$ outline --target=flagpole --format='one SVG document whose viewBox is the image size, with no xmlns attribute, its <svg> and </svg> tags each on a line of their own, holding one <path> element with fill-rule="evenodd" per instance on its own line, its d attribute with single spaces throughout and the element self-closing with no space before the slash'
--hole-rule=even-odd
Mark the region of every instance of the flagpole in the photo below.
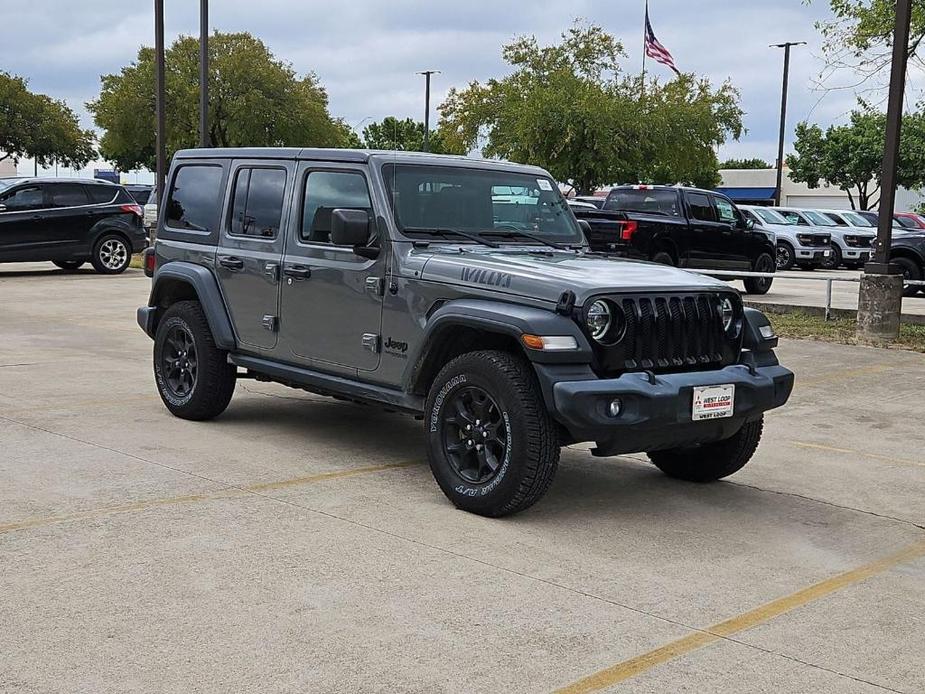
<svg viewBox="0 0 925 694">
<path fill-rule="evenodd" d="M 648 15 L 648 0 L 645 1 L 645 9 L 643 29 L 642 62 L 641 83 L 642 81 L 641 89 L 641 93 L 644 94 L 645 88 L 646 57 L 646 49 L 647 29 L 646 22 Z"/>
</svg>

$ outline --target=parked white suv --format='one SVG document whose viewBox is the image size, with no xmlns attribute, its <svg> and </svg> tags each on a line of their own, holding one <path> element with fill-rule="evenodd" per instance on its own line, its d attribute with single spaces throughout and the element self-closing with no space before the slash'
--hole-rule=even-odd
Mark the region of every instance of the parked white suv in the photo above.
<svg viewBox="0 0 925 694">
<path fill-rule="evenodd" d="M 814 228 L 808 229 L 769 207 L 740 205 L 737 207 L 748 217 L 766 229 L 774 232 L 776 239 L 777 256 L 776 261 L 778 270 L 788 270 L 795 266 L 807 269 L 814 269 L 821 266 L 831 255 L 831 236 L 826 232 L 820 232 Z"/>
<path fill-rule="evenodd" d="M 831 267 L 838 267 L 842 264 L 849 269 L 857 269 L 861 267 L 869 260 L 871 253 L 871 245 L 876 236 L 876 230 L 870 222 L 862 216 L 850 210 L 815 210 L 830 219 L 839 227 L 832 230 L 832 243 L 833 257 Z"/>
</svg>

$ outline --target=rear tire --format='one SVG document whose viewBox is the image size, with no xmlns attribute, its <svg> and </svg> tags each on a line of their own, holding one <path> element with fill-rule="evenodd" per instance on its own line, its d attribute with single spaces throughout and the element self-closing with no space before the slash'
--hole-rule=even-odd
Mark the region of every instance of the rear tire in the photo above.
<svg viewBox="0 0 925 694">
<path fill-rule="evenodd" d="M 85 264 L 86 261 L 82 260 L 68 260 L 66 261 L 52 261 L 54 265 L 65 271 L 74 271 L 78 269 Z"/>
<path fill-rule="evenodd" d="M 675 266 L 676 264 L 672 255 L 665 251 L 659 251 L 652 257 L 652 262 L 670 266 Z"/>
<path fill-rule="evenodd" d="M 742 468 L 752 457 L 760 441 L 763 428 L 763 417 L 745 424 L 735 435 L 727 439 L 694 447 L 654 451 L 647 453 L 651 461 L 668 476 L 687 481 L 704 483 L 714 481 L 733 474 Z"/>
<path fill-rule="evenodd" d="M 94 246 L 91 262 L 95 270 L 101 274 L 119 274 L 123 272 L 129 267 L 131 260 L 131 246 L 124 236 L 114 233 L 106 233 L 99 238 Z"/>
<path fill-rule="evenodd" d="M 904 280 L 913 281 L 922 281 L 922 269 L 918 266 L 916 262 L 909 258 L 900 257 L 898 258 L 893 258 L 889 261 L 896 265 L 901 269 Z M 903 296 L 909 297 L 918 293 L 921 288 L 916 285 L 903 288 Z"/>
<path fill-rule="evenodd" d="M 794 249 L 788 244 L 783 242 L 777 243 L 777 249 L 776 266 L 778 271 L 783 271 L 792 269 L 794 265 L 795 254 Z"/>
<path fill-rule="evenodd" d="M 773 278 L 763 278 L 749 277 L 744 279 L 745 290 L 748 294 L 761 295 L 766 294 L 770 289 L 773 282 Z M 761 254 L 756 260 L 753 266 L 753 272 L 772 273 L 775 271 L 775 261 L 767 254 Z"/>
<path fill-rule="evenodd" d="M 234 391 L 236 380 L 236 367 L 227 362 L 227 353 L 217 348 L 201 306 L 197 301 L 180 301 L 171 306 L 160 320 L 156 331 L 154 349 L 154 371 L 157 388 L 162 400 L 170 412 L 180 418 L 198 421 L 214 418 L 226 410 Z"/>
<path fill-rule="evenodd" d="M 432 472 L 442 491 L 457 508 L 488 517 L 499 517 L 519 512 L 531 506 L 546 493 L 555 475 L 560 455 L 558 429 L 546 410 L 535 375 L 523 357 L 506 352 L 492 350 L 467 353 L 455 358 L 444 367 L 433 382 L 425 406 L 427 452 Z"/>
</svg>

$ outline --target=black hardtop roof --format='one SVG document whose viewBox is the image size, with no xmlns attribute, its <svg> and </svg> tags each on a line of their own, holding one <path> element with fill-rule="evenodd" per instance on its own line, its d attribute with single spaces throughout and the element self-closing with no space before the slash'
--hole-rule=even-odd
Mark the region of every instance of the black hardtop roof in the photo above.
<svg viewBox="0 0 925 694">
<path fill-rule="evenodd" d="M 463 156 L 386 150 L 375 150 L 319 148 L 266 147 L 264 148 L 203 148 L 179 150 L 174 157 L 178 159 L 206 159 L 210 158 L 235 159 L 276 159 L 367 163 L 374 161 L 381 163 L 397 163 L 454 166 L 470 166 L 512 171 L 517 170 L 548 175 L 541 167 L 514 163 L 506 161 Z"/>
<path fill-rule="evenodd" d="M 649 190 L 647 189 L 658 190 L 681 191 L 687 192 L 709 194 L 720 195 L 724 197 L 728 197 L 723 193 L 713 190 L 702 189 L 694 187 L 658 184 L 622 184 L 613 187 L 611 190 L 626 190 L 630 189 Z"/>
</svg>

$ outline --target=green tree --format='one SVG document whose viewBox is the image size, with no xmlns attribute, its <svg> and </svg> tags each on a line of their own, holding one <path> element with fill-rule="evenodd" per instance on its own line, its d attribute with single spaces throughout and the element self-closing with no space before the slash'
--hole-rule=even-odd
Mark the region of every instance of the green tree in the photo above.
<svg viewBox="0 0 925 694">
<path fill-rule="evenodd" d="M 211 143 L 216 146 L 342 146 L 351 142 L 351 131 L 343 122 L 329 115 L 327 94 L 314 74 L 299 77 L 290 65 L 275 58 L 263 42 L 247 33 L 215 33 L 209 39 L 210 67 L 209 118 Z M 101 154 L 122 169 L 155 166 L 154 52 L 152 48 L 142 47 L 136 61 L 122 69 L 120 73 L 103 76 L 100 97 L 87 105 L 97 125 L 105 131 L 100 141 Z M 199 66 L 199 40 L 181 35 L 166 52 L 166 95 L 167 131 L 166 144 L 169 156 L 178 149 L 196 146 L 198 140 Z"/>
<path fill-rule="evenodd" d="M 805 183 L 811 188 L 816 188 L 824 181 L 847 192 L 853 208 L 865 210 L 878 206 L 879 198 L 882 160 L 884 151 L 885 114 L 873 110 L 862 102 L 851 114 L 848 125 L 831 126 L 824 131 L 818 126 L 802 122 L 796 126 L 794 146 L 796 153 L 786 157 L 792 180 Z M 925 185 L 925 116 L 921 112 L 908 114 L 904 118 L 897 175 L 897 184 L 911 189 Z"/>
<path fill-rule="evenodd" d="M 760 158 L 737 159 L 733 158 L 720 162 L 719 169 L 769 169 L 774 168 L 771 164 Z"/>
<path fill-rule="evenodd" d="M 23 78 L 0 71 L 0 161 L 10 158 L 18 161 L 23 156 L 33 158 L 43 167 L 57 161 L 67 166 L 83 166 L 96 157 L 92 131 L 81 129 L 76 114 L 62 101 L 54 100 L 45 95 L 31 92 Z"/>
<path fill-rule="evenodd" d="M 380 122 L 370 123 L 363 131 L 363 141 L 366 148 L 373 149 L 408 151 L 423 151 L 424 123 L 408 118 L 400 120 L 393 116 L 387 116 Z M 438 130 L 430 132 L 429 139 L 429 152 L 441 154 L 464 154 L 466 150 L 453 149 L 446 140 L 443 132 Z"/>
<path fill-rule="evenodd" d="M 534 37 L 520 37 L 502 48 L 502 57 L 514 70 L 509 76 L 472 83 L 462 90 L 451 89 L 441 108 L 440 134 L 454 151 L 469 151 L 480 146 L 483 155 L 544 166 L 559 180 L 568 182 L 584 194 L 610 182 L 689 182 L 712 186 L 718 179 L 714 147 L 743 132 L 737 92 L 728 84 L 714 91 L 709 82 L 685 74 L 664 84 L 652 81 L 644 86 L 640 78 L 622 76 L 619 63 L 624 54 L 621 43 L 597 26 L 584 26 L 576 22 L 555 45 L 540 46 Z"/>
<path fill-rule="evenodd" d="M 888 73 L 891 63 L 892 42 L 895 25 L 895 0 L 829 0 L 833 17 L 816 25 L 823 35 L 823 50 L 830 67 L 847 69 L 856 76 L 858 85 L 877 75 Z M 918 54 L 925 34 L 925 0 L 912 0 L 912 12 L 909 43 L 907 52 L 911 61 L 924 65 Z"/>
</svg>

